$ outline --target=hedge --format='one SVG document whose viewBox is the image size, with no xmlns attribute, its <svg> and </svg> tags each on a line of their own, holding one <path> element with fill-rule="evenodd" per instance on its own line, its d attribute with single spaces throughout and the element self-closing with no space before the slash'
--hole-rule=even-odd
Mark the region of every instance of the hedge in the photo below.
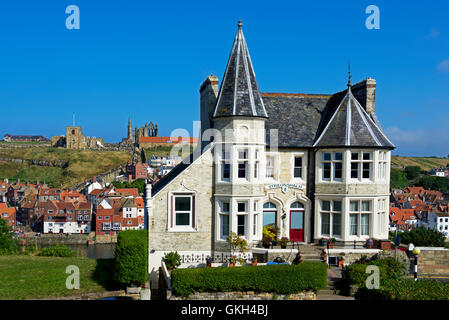
<svg viewBox="0 0 449 320">
<path fill-rule="evenodd" d="M 364 288 L 366 284 L 366 278 L 370 276 L 373 273 L 366 273 L 366 268 L 371 265 L 374 265 L 379 267 L 380 276 L 379 280 L 380 284 L 393 279 L 400 279 L 407 274 L 407 267 L 398 261 L 393 258 L 388 258 L 384 259 L 375 260 L 362 264 L 358 264 L 358 263 L 346 266 L 342 273 L 343 282 L 347 286 L 356 286 L 360 288 Z"/>
<path fill-rule="evenodd" d="M 413 279 L 391 279 L 380 285 L 380 289 L 373 289 L 361 288 L 356 291 L 355 298 L 358 300 L 449 300 L 449 283 L 444 283 L 433 280 L 419 280 L 415 282 Z"/>
<path fill-rule="evenodd" d="M 350 286 L 365 287 L 367 277 L 371 275 L 371 273 L 366 273 L 366 268 L 371 265 L 375 265 L 379 267 L 380 276 L 379 280 L 381 284 L 392 279 L 400 279 L 407 274 L 407 267 L 398 261 L 393 258 L 386 258 L 384 259 L 374 260 L 364 264 L 353 264 L 345 267 L 342 273 L 342 277 L 345 285 Z"/>
<path fill-rule="evenodd" d="M 142 285 L 147 281 L 148 277 L 148 234 L 146 230 L 129 230 L 125 231 L 121 231 L 118 236 L 117 241 L 117 245 L 115 251 L 113 278 L 117 283 L 123 285 Z"/>
<path fill-rule="evenodd" d="M 62 245 L 56 245 L 58 246 L 47 247 L 41 250 L 38 255 L 41 256 L 45 256 L 50 257 L 48 256 L 57 257 L 71 257 L 75 256 L 75 252 L 70 248 L 66 246 Z"/>
<path fill-rule="evenodd" d="M 219 292 L 242 291 L 269 292 L 288 294 L 296 293 L 305 290 L 312 290 L 316 291 L 322 289 L 326 286 L 327 276 L 327 265 L 319 262 L 304 262 L 297 265 L 250 266 L 241 267 L 195 268 L 173 270 L 171 274 L 173 291 L 176 296 L 186 297 L 195 292 Z"/>
</svg>

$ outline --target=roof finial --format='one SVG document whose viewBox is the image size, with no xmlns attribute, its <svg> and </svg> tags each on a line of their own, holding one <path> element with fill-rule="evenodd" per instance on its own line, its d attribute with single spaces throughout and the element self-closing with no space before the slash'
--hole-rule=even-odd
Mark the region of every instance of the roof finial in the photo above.
<svg viewBox="0 0 449 320">
<path fill-rule="evenodd" d="M 241 29 L 242 25 L 242 21 L 240 20 L 238 20 L 238 28 Z"/>
<path fill-rule="evenodd" d="M 350 68 L 350 62 L 348 59 L 348 85 L 347 83 L 348 87 L 351 87 L 351 77 L 352 79 Z"/>
</svg>

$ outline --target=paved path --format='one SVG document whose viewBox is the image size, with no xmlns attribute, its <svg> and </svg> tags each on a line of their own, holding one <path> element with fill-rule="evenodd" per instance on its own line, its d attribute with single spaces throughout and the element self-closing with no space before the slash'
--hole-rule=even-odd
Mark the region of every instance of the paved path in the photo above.
<svg viewBox="0 0 449 320">
<path fill-rule="evenodd" d="M 340 268 L 329 268 L 328 271 L 327 284 L 327 288 L 324 290 L 319 291 L 317 295 L 317 300 L 355 300 L 354 297 L 349 296 L 345 296 L 334 293 L 332 294 L 333 289 L 333 284 L 336 282 L 340 281 L 342 277 L 342 269 Z"/>
</svg>

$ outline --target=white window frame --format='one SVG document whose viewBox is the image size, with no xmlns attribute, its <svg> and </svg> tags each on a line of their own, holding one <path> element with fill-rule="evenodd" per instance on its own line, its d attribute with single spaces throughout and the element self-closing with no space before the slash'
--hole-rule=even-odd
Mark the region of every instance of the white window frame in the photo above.
<svg viewBox="0 0 449 320">
<path fill-rule="evenodd" d="M 229 182 L 231 180 L 232 174 L 231 156 L 231 151 L 227 150 L 220 150 L 222 151 L 220 159 L 220 175 L 221 181 Z M 227 178 L 224 177 L 225 168 L 225 164 L 229 166 L 229 177 Z"/>
<path fill-rule="evenodd" d="M 226 240 L 231 230 L 231 202 L 230 198 L 225 200 L 219 200 L 218 203 L 218 220 L 219 224 L 218 229 L 219 240 Z M 224 234 L 223 231 L 223 220 L 222 220 L 224 216 L 228 216 L 228 234 Z M 227 210 L 225 210 L 225 203 L 227 206 Z"/>
<path fill-rule="evenodd" d="M 353 181 L 360 181 L 358 182 L 367 181 L 373 181 L 374 174 L 374 151 L 372 150 L 359 150 L 355 151 L 351 150 L 349 154 L 349 179 Z M 370 168 L 369 173 L 369 178 L 364 178 L 363 175 L 364 171 L 363 166 L 368 163 Z M 353 178 L 352 175 L 352 166 L 353 162 L 358 164 L 357 174 L 357 178 Z M 370 159 L 366 160 L 363 158 L 364 154 L 370 154 Z M 358 154 L 358 158 L 357 160 L 353 160 L 352 158 L 352 154 Z"/>
<path fill-rule="evenodd" d="M 197 194 L 193 192 L 169 192 L 168 197 L 169 207 L 168 214 L 168 232 L 197 232 L 197 218 L 198 220 L 197 213 Z M 184 225 L 176 226 L 176 213 L 175 209 L 176 205 L 176 197 L 190 197 L 190 211 L 181 211 L 178 213 L 189 213 L 189 225 Z"/>
<path fill-rule="evenodd" d="M 338 151 L 331 150 L 321 151 L 321 167 L 322 173 L 321 171 L 320 179 L 321 181 L 332 182 L 341 182 L 343 181 L 344 171 L 344 151 L 336 150 Z M 341 164 L 341 175 L 340 179 L 335 177 L 335 172 L 336 164 Z M 324 176 L 325 170 L 325 164 L 329 164 L 329 168 L 330 172 L 329 178 L 325 178 Z M 330 158 L 329 160 L 325 160 L 324 156 L 326 155 L 324 154 L 330 154 Z M 337 160 L 336 158 L 336 154 L 341 154 L 341 160 Z"/>
<path fill-rule="evenodd" d="M 248 239 L 248 235 L 249 235 L 248 231 L 249 209 L 249 201 L 247 200 L 238 200 L 236 203 L 236 234 L 241 237 Z M 244 216 L 244 234 L 240 234 L 238 233 L 239 225 L 239 218 L 240 216 Z M 240 203 L 244 203 L 245 205 L 245 211 L 239 211 L 239 207 L 238 209 Z"/>
<path fill-rule="evenodd" d="M 354 237 L 365 237 L 370 236 L 372 232 L 373 220 L 373 209 L 374 203 L 373 199 L 349 199 L 349 206 L 348 210 L 349 214 L 349 236 Z M 357 215 L 357 235 L 351 234 L 351 218 L 350 220 L 351 215 Z M 368 234 L 362 234 L 362 215 L 368 215 L 369 218 L 368 223 Z M 363 202 L 369 202 L 370 209 L 367 211 L 362 210 L 363 206 L 362 205 Z M 351 210 L 351 202 L 357 202 L 357 210 Z"/>
<path fill-rule="evenodd" d="M 319 203 L 320 207 L 320 219 L 321 223 L 319 231 L 322 236 L 338 238 L 342 238 L 343 234 L 343 224 L 342 226 L 343 218 L 343 200 L 341 199 L 320 199 Z M 322 230 L 323 214 L 329 214 L 329 233 L 322 233 Z M 335 234 L 333 228 L 334 230 L 334 215 L 339 215 L 340 217 L 340 232 L 339 234 Z M 329 210 L 325 210 L 323 204 L 324 201 L 329 202 Z M 335 202 L 340 202 L 340 209 L 339 211 L 335 209 Z"/>
<path fill-rule="evenodd" d="M 246 148 L 242 149 L 238 148 L 237 151 L 237 170 L 236 172 L 237 176 L 237 180 L 242 181 L 248 181 L 249 179 L 249 150 Z M 243 164 L 245 167 L 245 176 L 243 177 L 239 177 L 240 169 L 240 164 Z M 240 158 L 240 153 L 243 152 L 245 153 L 245 158 Z"/>
</svg>

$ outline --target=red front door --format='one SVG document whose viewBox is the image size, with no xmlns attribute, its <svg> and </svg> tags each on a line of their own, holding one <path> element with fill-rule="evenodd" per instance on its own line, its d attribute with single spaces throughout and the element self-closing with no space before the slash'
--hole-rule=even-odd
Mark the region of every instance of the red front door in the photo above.
<svg viewBox="0 0 449 320">
<path fill-rule="evenodd" d="M 297 242 L 303 242 L 304 240 L 304 211 L 302 210 L 291 210 L 290 213 L 290 241 Z"/>
</svg>

